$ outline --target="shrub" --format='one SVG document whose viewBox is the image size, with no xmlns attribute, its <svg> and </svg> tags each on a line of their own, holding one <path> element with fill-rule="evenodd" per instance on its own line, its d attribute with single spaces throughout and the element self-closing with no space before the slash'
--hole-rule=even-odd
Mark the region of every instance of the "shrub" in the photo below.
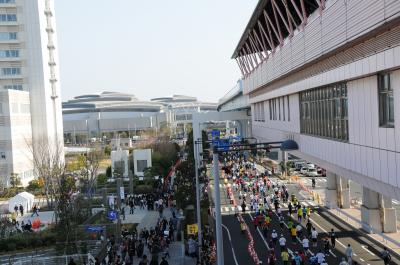
<svg viewBox="0 0 400 265">
<path fill-rule="evenodd" d="M 97 184 L 98 186 L 102 186 L 106 185 L 107 181 L 107 175 L 103 173 L 99 173 L 101 174 L 98 174 L 97 180 Z"/>
<path fill-rule="evenodd" d="M 137 185 L 135 189 L 135 193 L 142 194 L 151 193 L 153 190 L 153 186 L 149 185 Z"/>
</svg>

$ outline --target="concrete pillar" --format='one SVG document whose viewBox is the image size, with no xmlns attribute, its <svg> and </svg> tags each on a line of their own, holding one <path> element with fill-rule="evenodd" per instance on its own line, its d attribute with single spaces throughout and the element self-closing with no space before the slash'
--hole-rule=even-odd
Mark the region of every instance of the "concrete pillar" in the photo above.
<svg viewBox="0 0 400 265">
<path fill-rule="evenodd" d="M 350 187 L 349 180 L 346 179 L 342 177 L 338 177 L 337 175 L 337 180 L 336 178 L 337 184 L 338 204 L 340 208 L 346 209 L 350 208 Z"/>
<path fill-rule="evenodd" d="M 132 195 L 133 193 L 133 178 L 132 174 L 129 174 L 129 194 Z"/>
<path fill-rule="evenodd" d="M 363 187 L 363 203 L 361 207 L 361 220 L 363 224 L 363 229 L 367 231 L 368 232 L 372 232 L 369 227 L 371 227 L 377 231 L 382 231 L 382 227 L 380 207 L 380 197 L 378 193 L 369 189 L 365 187 Z"/>
<path fill-rule="evenodd" d="M 325 192 L 325 206 L 330 209 L 333 209 L 337 207 L 338 205 L 337 183 L 337 179 L 336 174 L 335 174 L 331 172 L 327 172 L 326 176 L 327 180 L 327 184 Z"/>
<path fill-rule="evenodd" d="M 383 195 L 382 196 L 382 209 L 381 213 L 383 213 L 383 232 L 388 233 L 393 233 L 397 232 L 397 225 L 396 220 L 397 222 L 396 214 L 396 210 L 392 205 L 392 199 Z"/>
<path fill-rule="evenodd" d="M 102 196 L 103 204 L 106 208 L 108 204 L 107 192 L 107 188 L 102 188 Z"/>
</svg>

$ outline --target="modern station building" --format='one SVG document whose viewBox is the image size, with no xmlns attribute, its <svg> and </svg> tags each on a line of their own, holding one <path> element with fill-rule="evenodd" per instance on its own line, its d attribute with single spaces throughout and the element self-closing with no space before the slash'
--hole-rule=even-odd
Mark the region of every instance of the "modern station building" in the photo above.
<svg viewBox="0 0 400 265">
<path fill-rule="evenodd" d="M 104 92 L 97 94 L 93 94 L 78 96 L 73 99 L 63 103 L 63 113 L 64 131 L 65 139 L 71 143 L 82 143 L 93 137 L 97 138 L 108 134 L 112 137 L 121 132 L 127 132 L 132 136 L 137 135 L 139 132 L 151 129 L 157 130 L 168 125 L 172 128 L 174 133 L 179 136 L 183 136 L 187 124 L 191 124 L 193 113 L 213 111 L 217 110 L 217 104 L 199 102 L 196 98 L 179 95 L 168 97 L 156 98 L 149 101 L 140 101 L 134 95 L 130 94 L 114 92 Z"/>
<path fill-rule="evenodd" d="M 0 0 L 0 179 L 6 186 L 10 185 L 10 175 L 16 175 L 25 186 L 34 176 L 34 168 L 32 158 L 36 146 L 45 142 L 50 146 L 56 146 L 63 143 L 62 123 L 59 78 L 55 17 L 52 0 Z"/>
<path fill-rule="evenodd" d="M 396 230 L 396 213 L 392 206 L 392 199 L 400 200 L 400 1 L 352 0 L 312 0 L 306 1 L 260 0 L 255 9 L 233 54 L 243 75 L 244 94 L 248 95 L 252 114 L 252 134 L 261 141 L 280 141 L 293 138 L 300 148 L 292 154 L 324 167 L 328 172 L 326 199 L 327 207 L 350 207 L 349 179 L 363 186 L 363 204 L 361 208 L 361 216 L 366 228 L 371 227 L 377 231 L 392 232 Z"/>
</svg>

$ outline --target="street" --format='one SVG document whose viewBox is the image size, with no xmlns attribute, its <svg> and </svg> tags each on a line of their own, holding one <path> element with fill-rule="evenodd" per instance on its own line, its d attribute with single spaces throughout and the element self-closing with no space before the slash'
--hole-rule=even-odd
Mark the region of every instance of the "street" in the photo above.
<svg viewBox="0 0 400 265">
<path fill-rule="evenodd" d="M 323 207 L 319 207 L 316 202 L 312 201 L 309 195 L 300 189 L 297 183 L 289 183 L 273 178 L 271 182 L 280 183 L 285 183 L 290 194 L 295 194 L 300 201 L 302 205 L 309 206 L 313 209 L 311 215 L 310 221 L 316 229 L 318 233 L 318 242 L 316 247 L 311 245 L 307 255 L 316 254 L 319 250 L 323 250 L 323 238 L 328 238 L 328 232 L 333 228 L 337 236 L 336 247 L 331 249 L 325 259 L 328 264 L 339 264 L 345 252 L 347 245 L 350 244 L 354 252 L 353 260 L 361 264 L 374 265 L 383 264 L 380 254 L 383 249 L 381 245 L 374 242 L 360 231 L 351 226 L 341 219 L 333 215 Z M 220 178 L 222 220 L 224 227 L 223 231 L 224 243 L 224 252 L 225 264 L 254 264 L 253 260 L 248 251 L 248 247 L 249 241 L 245 235 L 241 233 L 239 220 L 235 215 L 235 207 L 230 202 L 227 195 L 227 188 L 231 182 L 227 184 L 222 184 L 224 180 Z M 271 246 L 269 246 L 272 231 L 276 230 L 278 234 L 278 239 L 282 233 L 286 240 L 286 246 L 290 255 L 292 258 L 295 252 L 304 251 L 300 241 L 301 239 L 297 237 L 295 242 L 292 242 L 289 230 L 287 228 L 287 222 L 291 219 L 295 224 L 294 215 L 288 217 L 287 204 L 281 204 L 285 225 L 284 229 L 280 228 L 278 216 L 275 210 L 271 220 L 271 225 L 266 238 L 260 229 L 255 230 L 252 221 L 256 214 L 249 211 L 250 207 L 247 204 L 246 211 L 242 216 L 248 227 L 254 240 L 254 247 L 259 259 L 266 265 Z M 316 189 L 322 189 L 326 179 L 320 178 L 317 182 Z M 273 250 L 278 261 L 280 261 L 280 249 L 278 244 Z M 400 264 L 400 260 L 392 255 L 391 264 Z M 235 202 L 240 205 L 239 194 L 234 192 Z M 301 222 L 304 232 L 306 222 Z"/>
</svg>

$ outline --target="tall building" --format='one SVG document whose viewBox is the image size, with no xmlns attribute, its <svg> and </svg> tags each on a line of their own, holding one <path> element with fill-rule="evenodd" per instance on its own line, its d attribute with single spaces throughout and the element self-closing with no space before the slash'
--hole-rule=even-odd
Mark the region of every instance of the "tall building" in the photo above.
<svg viewBox="0 0 400 265">
<path fill-rule="evenodd" d="M 392 199 L 400 200 L 400 26 L 400 1 L 353 0 L 321 1 L 317 0 L 303 1 L 278 1 L 260 0 L 233 54 L 244 77 L 243 90 L 251 105 L 253 136 L 263 142 L 291 139 L 298 143 L 299 149 L 290 153 L 327 169 L 326 207 L 350 208 L 350 196 L 349 180 L 363 186 L 361 219 L 364 228 L 372 227 L 378 231 L 396 232 L 396 212 L 392 204 Z"/>
<path fill-rule="evenodd" d="M 61 102 L 59 80 L 57 46 L 53 0 L 0 0 L 0 119 L 0 178 L 9 185 L 9 177 L 13 174 L 17 174 L 25 186 L 33 176 L 32 152 L 36 145 L 46 142 L 51 146 L 56 146 L 63 143 Z M 23 150 L 24 155 L 18 155 Z"/>
</svg>

